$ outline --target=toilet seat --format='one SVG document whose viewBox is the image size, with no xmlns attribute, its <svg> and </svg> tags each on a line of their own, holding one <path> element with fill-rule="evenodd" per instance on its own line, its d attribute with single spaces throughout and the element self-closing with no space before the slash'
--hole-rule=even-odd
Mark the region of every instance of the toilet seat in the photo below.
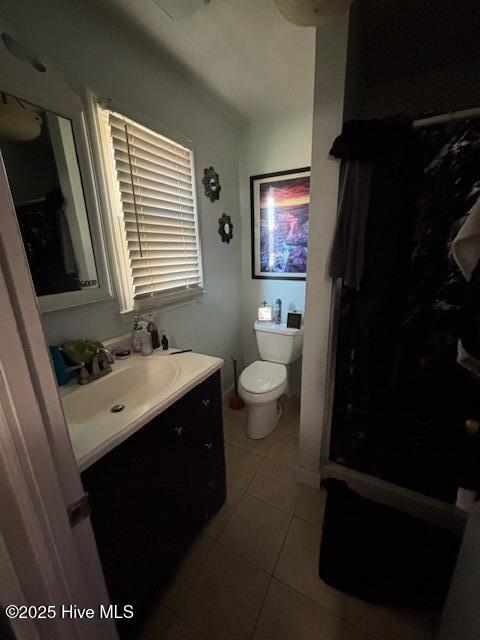
<svg viewBox="0 0 480 640">
<path fill-rule="evenodd" d="M 282 364 L 264 361 L 255 361 L 243 370 L 240 376 L 239 382 L 244 391 L 251 394 L 267 394 L 284 386 L 287 380 L 287 368 Z"/>
</svg>

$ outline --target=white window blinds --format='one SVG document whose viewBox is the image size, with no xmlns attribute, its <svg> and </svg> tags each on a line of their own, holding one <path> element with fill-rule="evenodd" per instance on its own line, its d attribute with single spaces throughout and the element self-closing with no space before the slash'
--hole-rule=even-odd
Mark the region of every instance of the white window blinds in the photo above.
<svg viewBox="0 0 480 640">
<path fill-rule="evenodd" d="M 188 296 L 202 291 L 202 275 L 195 192 L 193 157 L 192 150 L 162 136 L 114 112 L 108 112 L 108 121 L 123 218 L 124 235 L 132 277 L 131 288 L 135 300 L 154 298 L 166 299 Z"/>
</svg>

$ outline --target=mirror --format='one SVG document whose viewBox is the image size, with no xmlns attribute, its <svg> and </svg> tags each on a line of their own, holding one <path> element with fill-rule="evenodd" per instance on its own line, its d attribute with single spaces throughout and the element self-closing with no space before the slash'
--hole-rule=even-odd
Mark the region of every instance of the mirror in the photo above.
<svg viewBox="0 0 480 640">
<path fill-rule="evenodd" d="M 99 288 L 99 279 L 90 229 L 86 203 L 71 120 L 67 118 L 10 95 L 2 93 L 3 102 L 0 106 L 0 147 L 36 293 L 40 297 Z"/>
<path fill-rule="evenodd" d="M 233 237 L 233 230 L 234 226 L 229 215 L 223 213 L 221 218 L 218 219 L 218 225 L 219 223 L 218 231 L 222 239 L 222 242 L 229 244 Z"/>
</svg>

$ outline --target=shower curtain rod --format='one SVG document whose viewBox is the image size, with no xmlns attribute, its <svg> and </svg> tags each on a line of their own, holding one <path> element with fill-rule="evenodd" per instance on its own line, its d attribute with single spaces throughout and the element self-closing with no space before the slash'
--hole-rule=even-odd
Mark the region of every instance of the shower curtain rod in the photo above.
<svg viewBox="0 0 480 640">
<path fill-rule="evenodd" d="M 480 117 L 480 107 L 470 109 L 447 113 L 435 116 L 419 119 L 413 121 L 413 128 L 419 128 L 451 121 L 457 121 L 474 117 Z"/>
</svg>

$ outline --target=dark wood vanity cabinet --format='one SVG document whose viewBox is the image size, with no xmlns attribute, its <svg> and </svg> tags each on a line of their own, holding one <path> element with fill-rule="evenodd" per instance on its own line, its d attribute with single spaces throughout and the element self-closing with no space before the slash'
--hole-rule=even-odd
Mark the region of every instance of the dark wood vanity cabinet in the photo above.
<svg viewBox="0 0 480 640">
<path fill-rule="evenodd" d="M 179 560 L 204 524 L 215 514 L 225 501 L 226 491 L 220 372 L 216 372 L 84 472 L 82 478 L 85 489 L 89 494 L 92 513 L 91 517 L 108 588 L 113 604 L 133 604 L 136 611 L 135 619 L 137 623 L 167 582 Z"/>
</svg>

